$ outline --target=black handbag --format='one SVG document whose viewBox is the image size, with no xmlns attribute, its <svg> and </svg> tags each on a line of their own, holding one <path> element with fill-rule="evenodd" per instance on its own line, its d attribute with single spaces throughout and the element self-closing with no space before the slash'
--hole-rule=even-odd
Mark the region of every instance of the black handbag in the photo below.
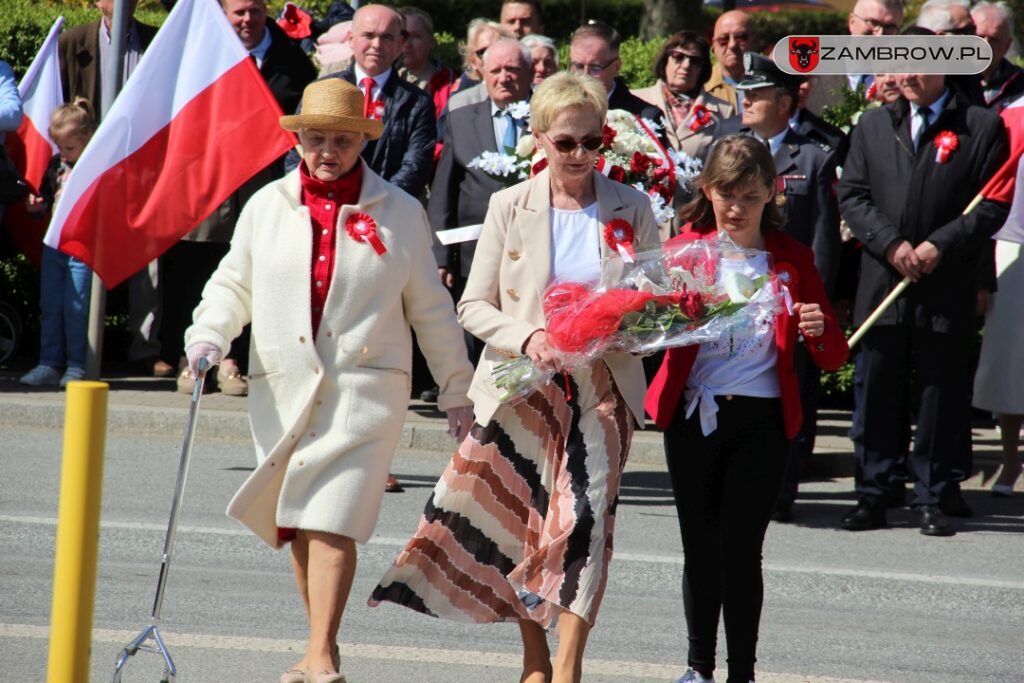
<svg viewBox="0 0 1024 683">
<path fill-rule="evenodd" d="M 0 204 L 7 205 L 23 200 L 29 193 L 30 188 L 18 171 L 3 145 L 0 145 Z"/>
</svg>

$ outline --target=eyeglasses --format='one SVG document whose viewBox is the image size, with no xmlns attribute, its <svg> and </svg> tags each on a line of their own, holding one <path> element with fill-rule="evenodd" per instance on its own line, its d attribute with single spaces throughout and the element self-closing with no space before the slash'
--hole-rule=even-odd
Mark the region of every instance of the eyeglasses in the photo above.
<svg viewBox="0 0 1024 683">
<path fill-rule="evenodd" d="M 551 139 L 545 132 L 541 134 L 561 153 L 567 155 L 572 153 L 579 147 L 583 147 L 586 151 L 593 152 L 599 149 L 603 142 L 603 137 L 600 135 L 588 136 L 578 141 L 573 138 L 560 138 L 556 140 Z"/>
<path fill-rule="evenodd" d="M 947 30 L 945 33 L 951 35 L 976 35 L 976 25 L 972 22 L 961 27 Z"/>
<path fill-rule="evenodd" d="M 699 67 L 704 65 L 705 61 L 703 56 L 699 55 L 692 55 L 681 52 L 673 52 L 669 54 L 669 58 L 677 64 L 682 64 L 688 61 L 693 66 Z"/>
<path fill-rule="evenodd" d="M 740 32 L 738 33 L 726 34 L 714 37 L 713 41 L 721 47 L 727 47 L 732 40 L 739 44 L 746 44 L 749 40 L 749 34 L 745 32 Z"/>
<path fill-rule="evenodd" d="M 880 33 L 884 35 L 896 35 L 899 31 L 899 25 L 892 23 L 886 23 L 873 19 L 865 18 L 851 11 L 851 15 L 858 19 L 866 25 L 871 32 L 876 34 Z"/>
<path fill-rule="evenodd" d="M 620 57 L 615 57 L 604 65 L 596 64 L 586 64 L 575 62 L 570 62 L 570 70 L 575 73 L 580 74 L 586 74 L 594 77 L 598 76 L 615 63 L 619 61 Z"/>
</svg>

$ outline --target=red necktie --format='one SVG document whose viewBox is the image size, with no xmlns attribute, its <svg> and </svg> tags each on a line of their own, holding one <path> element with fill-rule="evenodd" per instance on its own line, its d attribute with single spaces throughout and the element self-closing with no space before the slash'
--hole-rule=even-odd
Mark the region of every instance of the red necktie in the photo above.
<svg viewBox="0 0 1024 683">
<path fill-rule="evenodd" d="M 371 118 L 372 106 L 373 106 L 372 93 L 375 81 L 370 77 L 366 77 L 361 80 L 361 84 L 364 89 L 364 109 L 363 114 L 364 118 Z"/>
</svg>

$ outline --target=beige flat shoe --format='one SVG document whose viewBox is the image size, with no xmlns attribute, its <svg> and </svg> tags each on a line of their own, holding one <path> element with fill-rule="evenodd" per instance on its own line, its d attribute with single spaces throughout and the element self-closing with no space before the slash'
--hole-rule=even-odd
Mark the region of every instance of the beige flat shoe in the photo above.
<svg viewBox="0 0 1024 683">
<path fill-rule="evenodd" d="M 225 372 L 217 372 L 217 383 L 221 393 L 230 396 L 246 396 L 248 391 L 247 382 L 236 369 L 231 369 Z"/>
<path fill-rule="evenodd" d="M 342 674 L 330 672 L 324 670 L 319 673 L 313 674 L 307 674 L 306 683 L 347 683 L 345 678 Z"/>
<path fill-rule="evenodd" d="M 306 683 L 307 679 L 307 671 L 300 669 L 289 669 L 282 674 L 279 679 L 279 683 Z"/>
</svg>

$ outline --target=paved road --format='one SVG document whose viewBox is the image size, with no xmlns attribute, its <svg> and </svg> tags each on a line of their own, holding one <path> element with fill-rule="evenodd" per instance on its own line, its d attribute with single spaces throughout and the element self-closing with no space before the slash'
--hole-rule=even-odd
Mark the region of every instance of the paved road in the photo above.
<svg viewBox="0 0 1024 683">
<path fill-rule="evenodd" d="M 858 534 L 836 531 L 834 524 L 851 499 L 849 479 L 805 483 L 798 525 L 772 525 L 765 547 L 766 591 L 758 679 L 762 683 L 862 681 L 1022 683 L 1024 672 L 1024 497 L 998 502 L 982 491 L 968 491 L 967 498 L 982 515 L 961 526 L 962 532 L 949 539 L 924 538 L 915 531 L 905 510 L 892 516 L 896 529 Z M 225 503 L 253 465 L 252 449 L 245 442 L 204 440 L 201 425 L 164 612 L 164 630 L 185 682 L 269 682 L 296 659 L 306 630 L 286 555 L 269 550 L 223 515 Z M 437 621 L 390 605 L 370 610 L 363 601 L 416 523 L 428 490 L 446 462 L 439 452 L 402 450 L 393 468 L 407 485 L 407 493 L 387 496 L 375 539 L 362 550 L 356 583 L 341 635 L 344 668 L 352 682 L 518 681 L 517 630 L 513 625 L 473 626 Z M 617 550 L 599 623 L 590 641 L 587 681 L 669 681 L 683 672 L 685 632 L 680 595 L 681 550 L 664 467 L 639 464 L 627 467 L 617 526 Z M 0 426 L 0 610 L 0 682 L 42 681 L 45 677 L 61 435 L 52 430 Z M 125 642 L 148 622 L 180 444 L 175 438 L 110 435 L 108 441 L 91 681 L 109 680 L 115 656 Z M 124 683 L 160 680 L 154 655 L 139 655 Z"/>
</svg>

